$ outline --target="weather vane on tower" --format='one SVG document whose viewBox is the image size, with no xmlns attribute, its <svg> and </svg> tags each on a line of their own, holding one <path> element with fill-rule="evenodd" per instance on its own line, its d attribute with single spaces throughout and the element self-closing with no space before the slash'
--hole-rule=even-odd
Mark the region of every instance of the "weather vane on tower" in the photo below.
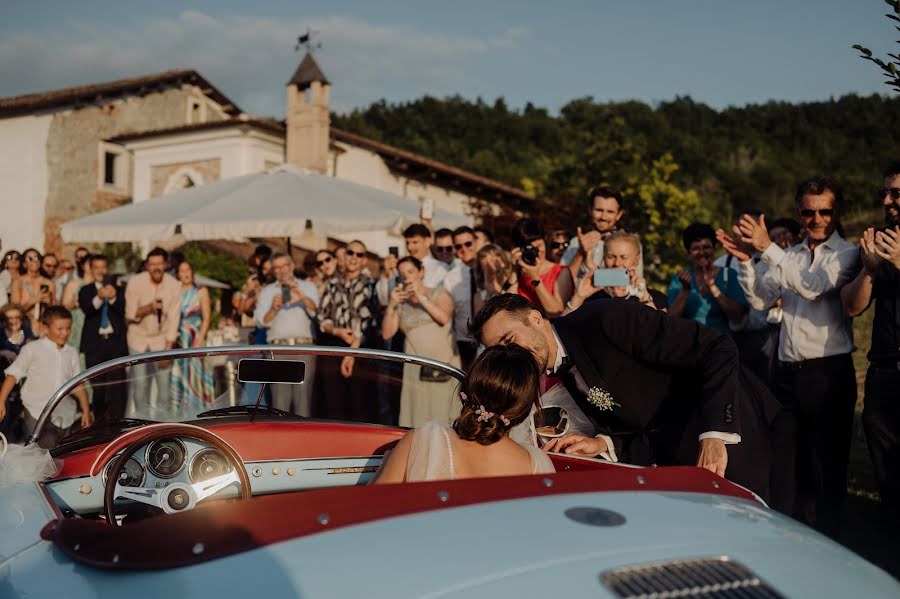
<svg viewBox="0 0 900 599">
<path fill-rule="evenodd" d="M 295 51 L 299 51 L 302 46 L 306 48 L 307 53 L 312 54 L 316 50 L 322 48 L 322 43 L 314 41 L 314 39 L 320 32 L 320 31 L 307 28 L 305 33 L 297 38 L 297 42 L 294 47 Z"/>
</svg>

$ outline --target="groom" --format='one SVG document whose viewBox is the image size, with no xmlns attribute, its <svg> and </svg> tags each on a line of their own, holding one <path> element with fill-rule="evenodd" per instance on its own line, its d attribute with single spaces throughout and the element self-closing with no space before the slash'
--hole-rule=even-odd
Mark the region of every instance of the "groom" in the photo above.
<svg viewBox="0 0 900 599">
<path fill-rule="evenodd" d="M 695 464 L 743 485 L 764 497 L 768 494 L 771 452 L 768 429 L 780 407 L 762 383 L 741 370 L 736 347 L 728 336 L 686 319 L 671 318 L 661 312 L 633 303 L 612 299 L 595 301 L 564 317 L 548 320 L 520 295 L 503 294 L 490 299 L 471 322 L 472 335 L 487 347 L 514 343 L 531 350 L 542 369 L 559 378 L 582 411 L 593 421 L 599 434 L 594 438 L 575 435 L 553 442 L 548 448 L 641 465 L 662 464 Z"/>
</svg>

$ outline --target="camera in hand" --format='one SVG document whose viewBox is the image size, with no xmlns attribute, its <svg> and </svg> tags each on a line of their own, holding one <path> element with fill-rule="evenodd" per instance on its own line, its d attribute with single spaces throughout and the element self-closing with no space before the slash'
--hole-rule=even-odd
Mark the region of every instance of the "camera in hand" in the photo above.
<svg viewBox="0 0 900 599">
<path fill-rule="evenodd" d="M 291 299 L 291 290 L 290 286 L 286 285 L 281 285 L 281 296 L 283 305 L 289 304 Z"/>
<path fill-rule="evenodd" d="M 533 245 L 529 244 L 521 247 L 521 258 L 522 262 L 530 266 L 535 266 L 537 263 L 539 252 Z"/>
<path fill-rule="evenodd" d="M 45 284 L 40 285 L 40 290 L 41 296 L 49 292 L 49 286 Z M 40 302 L 43 303 L 47 303 L 47 302 L 42 296 Z"/>
<path fill-rule="evenodd" d="M 117 275 L 111 274 L 105 274 L 102 279 L 102 286 L 111 286 L 116 287 L 118 279 Z"/>
</svg>

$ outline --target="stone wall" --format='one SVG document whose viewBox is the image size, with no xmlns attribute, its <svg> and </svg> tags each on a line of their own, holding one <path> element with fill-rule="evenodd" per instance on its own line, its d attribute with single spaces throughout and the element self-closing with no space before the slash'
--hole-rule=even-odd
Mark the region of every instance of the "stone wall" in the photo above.
<svg viewBox="0 0 900 599">
<path fill-rule="evenodd" d="M 187 102 L 189 97 L 196 97 L 200 93 L 195 86 L 186 85 L 140 96 L 134 96 L 104 101 L 100 104 L 61 111 L 53 116 L 47 140 L 48 191 L 45 206 L 45 250 L 59 253 L 64 250 L 59 233 L 59 224 L 92 213 L 101 207 L 123 203 L 128 199 L 128 191 L 106 189 L 98 183 L 101 165 L 99 141 L 127 133 L 180 126 L 187 123 Z M 208 110 L 208 120 L 221 120 L 216 110 Z"/>
</svg>

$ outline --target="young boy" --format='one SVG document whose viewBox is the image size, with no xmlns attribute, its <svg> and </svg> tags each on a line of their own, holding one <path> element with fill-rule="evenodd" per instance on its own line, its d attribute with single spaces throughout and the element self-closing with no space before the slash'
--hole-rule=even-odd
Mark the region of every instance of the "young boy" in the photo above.
<svg viewBox="0 0 900 599">
<path fill-rule="evenodd" d="M 62 384 L 80 372 L 79 358 L 76 350 L 66 344 L 71 331 L 72 321 L 71 313 L 62 306 L 50 306 L 45 309 L 41 316 L 41 321 L 47 331 L 45 336 L 24 346 L 14 363 L 5 370 L 6 377 L 0 388 L 0 421 L 4 419 L 6 399 L 19 379 L 27 378 L 21 390 L 26 427 L 29 432 L 33 431 L 40 415 L 50 398 Z M 62 401 L 53 412 L 38 441 L 39 447 L 51 449 L 70 433 L 76 419 L 76 406 L 71 397 Z M 88 398 L 83 385 L 72 391 L 81 408 L 80 427 L 88 427 L 92 422 Z"/>
</svg>

